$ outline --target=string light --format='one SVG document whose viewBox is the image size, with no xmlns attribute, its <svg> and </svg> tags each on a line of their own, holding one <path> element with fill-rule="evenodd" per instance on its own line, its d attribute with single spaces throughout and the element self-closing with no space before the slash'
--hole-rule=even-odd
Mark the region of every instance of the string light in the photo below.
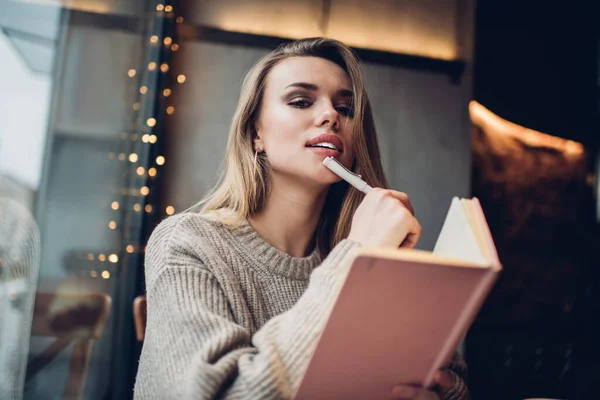
<svg viewBox="0 0 600 400">
<path fill-rule="evenodd" d="M 148 134 L 144 134 L 143 136 L 142 134 L 142 142 L 144 143 L 148 143 L 149 141 L 149 136 Z"/>
<path fill-rule="evenodd" d="M 180 16 L 176 18 L 176 23 L 183 23 L 184 19 L 182 16 Z"/>
<path fill-rule="evenodd" d="M 157 172 L 156 168 L 152 167 L 153 168 L 148 169 L 148 175 L 152 177 L 156 176 Z"/>
<path fill-rule="evenodd" d="M 172 45 L 171 48 L 172 51 L 175 52 L 179 49 L 179 45 L 175 43 L 175 44 Z"/>
<path fill-rule="evenodd" d="M 135 134 L 135 133 L 131 135 L 131 139 L 132 141 L 136 141 L 138 137 L 138 134 Z"/>
<path fill-rule="evenodd" d="M 186 81 L 186 76 L 182 74 L 177 77 L 177 79 L 178 83 L 182 84 L 183 83 Z"/>
<path fill-rule="evenodd" d="M 144 167 L 141 166 L 137 168 L 136 172 L 139 176 L 143 176 L 145 172 L 145 171 Z"/>
<path fill-rule="evenodd" d="M 151 213 L 152 211 L 152 205 L 148 204 L 147 204 L 144 209 L 146 209 L 144 210 L 148 213 Z"/>
<path fill-rule="evenodd" d="M 104 254 L 99 254 L 98 256 L 98 260 L 102 262 L 103 262 L 107 259 L 106 258 Z"/>
<path fill-rule="evenodd" d="M 105 279 L 109 279 L 110 277 L 110 272 L 106 270 L 104 270 L 101 274 L 102 278 Z"/>
<path fill-rule="evenodd" d="M 164 73 L 166 73 L 169 69 L 169 65 L 165 63 L 163 63 L 162 65 L 161 63 L 160 70 Z"/>
<path fill-rule="evenodd" d="M 154 127 L 156 124 L 156 119 L 154 118 L 148 118 L 146 122 L 149 127 Z"/>
<path fill-rule="evenodd" d="M 136 70 L 134 69 L 129 69 L 128 71 L 128 75 L 131 79 L 132 78 L 136 75 Z"/>
<path fill-rule="evenodd" d="M 150 62 L 148 65 L 148 70 L 153 71 L 155 70 L 157 65 L 156 62 Z"/>
<path fill-rule="evenodd" d="M 110 159 L 114 159 L 115 157 L 115 153 L 113 152 L 109 152 L 108 157 Z"/>
<path fill-rule="evenodd" d="M 133 109 L 136 111 L 138 111 L 140 107 L 140 104 L 136 102 L 136 103 L 133 104 Z"/>
<path fill-rule="evenodd" d="M 170 37 L 166 37 L 165 36 L 164 41 L 163 41 L 166 46 L 170 46 L 172 43 L 172 38 Z"/>
<path fill-rule="evenodd" d="M 135 153 L 131 153 L 129 156 L 129 161 L 133 163 L 137 162 L 138 160 L 138 155 Z"/>
<path fill-rule="evenodd" d="M 163 95 L 164 97 L 168 97 L 170 96 L 172 92 L 171 89 L 167 88 L 163 90 Z"/>
<path fill-rule="evenodd" d="M 175 111 L 175 110 L 174 106 L 168 106 L 166 110 L 166 112 L 168 115 L 172 115 Z"/>
<path fill-rule="evenodd" d="M 156 10 L 159 11 L 163 11 L 165 7 L 164 6 L 163 4 L 159 4 L 156 6 Z"/>
<path fill-rule="evenodd" d="M 113 263 L 117 263 L 119 259 L 117 255 L 115 254 L 110 254 L 108 258 L 109 262 Z"/>
<path fill-rule="evenodd" d="M 171 5 L 167 5 L 165 8 L 165 12 L 172 12 L 173 8 Z"/>
<path fill-rule="evenodd" d="M 173 215 L 175 211 L 174 207 L 172 206 L 167 206 L 166 209 L 166 214 L 169 215 Z"/>
<path fill-rule="evenodd" d="M 115 230 L 117 226 L 116 222 L 114 221 L 110 221 L 108 225 L 111 230 Z"/>
<path fill-rule="evenodd" d="M 91 253 L 90 252 L 87 256 L 88 260 L 93 261 L 94 259 L 94 255 Z"/>
<path fill-rule="evenodd" d="M 126 157 L 126 156 L 124 153 L 120 153 L 118 156 L 118 158 L 120 161 L 124 161 Z"/>
<path fill-rule="evenodd" d="M 164 156 L 158 156 L 156 159 L 157 166 L 158 165 L 164 165 L 164 164 L 166 160 Z"/>
<path fill-rule="evenodd" d="M 126 249 L 127 253 L 131 253 L 130 254 L 134 252 L 134 246 L 130 244 L 126 246 Z"/>
<path fill-rule="evenodd" d="M 139 203 L 135 203 L 133 207 L 134 211 L 136 212 L 140 212 L 141 210 L 141 205 Z"/>
<path fill-rule="evenodd" d="M 150 41 L 153 45 L 154 44 L 158 43 L 158 37 L 157 35 L 153 35 L 150 37 Z"/>
<path fill-rule="evenodd" d="M 90 276 L 93 278 L 97 278 L 98 275 L 96 271 L 95 270 L 91 270 L 93 271 L 90 271 Z"/>
<path fill-rule="evenodd" d="M 149 89 L 145 86 L 141 86 L 143 87 L 140 87 L 140 93 L 142 94 L 146 94 L 148 90 Z"/>
<path fill-rule="evenodd" d="M 140 193 L 144 196 L 148 195 L 149 193 L 149 188 L 146 186 L 142 186 L 140 189 Z"/>
<path fill-rule="evenodd" d="M 115 201 L 111 203 L 111 208 L 114 210 L 118 210 L 119 208 L 119 203 L 116 201 Z"/>
<path fill-rule="evenodd" d="M 155 144 L 157 141 L 157 136 L 153 134 L 149 136 L 149 141 L 151 144 Z"/>
</svg>

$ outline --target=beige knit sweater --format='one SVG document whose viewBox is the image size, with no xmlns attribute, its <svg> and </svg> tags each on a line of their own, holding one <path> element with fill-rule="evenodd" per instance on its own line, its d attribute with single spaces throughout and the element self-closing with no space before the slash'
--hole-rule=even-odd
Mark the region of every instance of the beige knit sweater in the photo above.
<svg viewBox="0 0 600 400">
<path fill-rule="evenodd" d="M 316 251 L 304 258 L 295 258 L 272 247 L 245 221 L 237 228 L 229 229 L 217 222 L 195 213 L 186 213 L 167 218 L 153 231 L 147 247 L 145 268 L 148 306 L 147 326 L 135 388 L 135 399 L 289 399 L 298 387 L 348 268 L 351 255 L 358 244 L 346 239 L 339 243 L 322 262 Z M 464 362 L 457 359 L 453 369 L 458 373 L 455 399 L 465 399 L 469 396 L 464 383 Z"/>
</svg>

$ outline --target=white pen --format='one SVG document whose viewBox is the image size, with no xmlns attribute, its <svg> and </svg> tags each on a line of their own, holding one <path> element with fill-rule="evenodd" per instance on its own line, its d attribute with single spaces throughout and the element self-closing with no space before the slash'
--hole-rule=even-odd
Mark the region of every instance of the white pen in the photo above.
<svg viewBox="0 0 600 400">
<path fill-rule="evenodd" d="M 359 190 L 366 194 L 372 189 L 362 178 L 361 176 L 350 171 L 345 167 L 335 158 L 330 156 L 331 157 L 326 157 L 323 161 L 323 165 L 329 169 L 341 178 Z"/>
</svg>

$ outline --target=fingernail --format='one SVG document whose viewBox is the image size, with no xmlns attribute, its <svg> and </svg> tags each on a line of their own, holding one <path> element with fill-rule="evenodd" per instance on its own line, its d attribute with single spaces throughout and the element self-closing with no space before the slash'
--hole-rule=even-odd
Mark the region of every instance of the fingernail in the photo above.
<svg viewBox="0 0 600 400">
<path fill-rule="evenodd" d="M 417 389 L 409 386 L 395 386 L 392 392 L 395 397 L 406 398 L 414 398 L 417 394 L 418 393 Z"/>
</svg>

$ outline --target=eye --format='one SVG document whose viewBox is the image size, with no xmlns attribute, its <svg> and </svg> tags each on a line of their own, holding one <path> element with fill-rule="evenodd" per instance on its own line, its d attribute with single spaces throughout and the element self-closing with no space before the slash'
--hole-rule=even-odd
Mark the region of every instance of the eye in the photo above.
<svg viewBox="0 0 600 400">
<path fill-rule="evenodd" d="M 340 114 L 346 117 L 352 118 L 354 116 L 354 112 L 352 108 L 352 107 L 345 105 L 340 105 L 342 106 L 337 106 L 336 109 Z"/>
<path fill-rule="evenodd" d="M 311 104 L 312 103 L 305 99 L 296 99 L 292 101 L 287 104 L 289 105 L 296 108 L 308 108 Z"/>
</svg>

